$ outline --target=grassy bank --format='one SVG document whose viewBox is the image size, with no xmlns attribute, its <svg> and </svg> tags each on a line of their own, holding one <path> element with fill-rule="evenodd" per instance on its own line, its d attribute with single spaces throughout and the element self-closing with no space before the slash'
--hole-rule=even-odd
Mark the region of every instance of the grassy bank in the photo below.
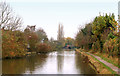
<svg viewBox="0 0 120 76">
<path fill-rule="evenodd" d="M 107 68 L 112 74 L 116 74 L 116 72 L 114 71 L 109 67 L 103 63 L 101 62 L 93 56 L 91 54 L 90 57 L 91 55 L 93 59 L 97 61 L 103 65 L 103 67 Z"/>
<path fill-rule="evenodd" d="M 79 49 L 75 50 L 83 55 L 88 57 L 90 64 L 91 62 L 90 66 L 92 66 L 93 70 L 94 68 L 98 74 L 116 74 L 116 72 L 115 72 L 110 68 L 103 63 L 98 60 L 94 57 L 86 53 L 81 50 L 77 50 Z M 92 64 L 93 65 L 91 65 L 91 64 Z"/>
<path fill-rule="evenodd" d="M 118 56 L 114 56 L 114 57 L 107 55 L 109 54 L 96 52 L 92 54 L 94 54 L 94 55 L 98 56 L 104 60 L 110 63 L 119 68 L 120 68 L 120 64 L 119 66 L 120 62 L 118 59 Z M 90 52 L 91 52 L 91 51 L 90 50 Z"/>
</svg>

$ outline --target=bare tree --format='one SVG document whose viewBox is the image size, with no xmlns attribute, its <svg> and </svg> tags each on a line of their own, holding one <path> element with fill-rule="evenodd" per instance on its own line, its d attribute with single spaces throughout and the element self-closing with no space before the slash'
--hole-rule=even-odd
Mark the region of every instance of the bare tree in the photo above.
<svg viewBox="0 0 120 76">
<path fill-rule="evenodd" d="M 22 18 L 21 18 L 17 16 L 13 18 L 13 20 L 12 18 L 10 23 L 11 24 L 7 25 L 7 29 L 10 30 L 15 30 L 19 28 L 20 26 L 21 28 L 22 22 Z"/>
<path fill-rule="evenodd" d="M 14 16 L 14 13 L 13 13 L 11 8 L 10 5 L 9 5 L 5 2 L 0 2 L 0 27 L 3 29 L 11 30 L 15 30 L 19 28 L 21 26 L 22 22 L 22 18 L 17 16 Z"/>
</svg>

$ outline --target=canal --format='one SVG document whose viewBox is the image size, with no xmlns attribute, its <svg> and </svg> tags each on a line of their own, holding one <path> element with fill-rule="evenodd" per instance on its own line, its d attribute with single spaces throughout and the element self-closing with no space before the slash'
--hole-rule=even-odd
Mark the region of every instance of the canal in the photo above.
<svg viewBox="0 0 120 76">
<path fill-rule="evenodd" d="M 80 54 L 79 54 L 74 51 L 53 51 L 55 52 L 51 52 L 47 54 L 40 54 L 24 57 L 26 58 L 14 59 L 4 59 L 2 62 L 2 73 L 5 74 L 96 74 L 94 70 L 87 64 L 89 63 L 84 63 L 82 58 Z"/>
</svg>

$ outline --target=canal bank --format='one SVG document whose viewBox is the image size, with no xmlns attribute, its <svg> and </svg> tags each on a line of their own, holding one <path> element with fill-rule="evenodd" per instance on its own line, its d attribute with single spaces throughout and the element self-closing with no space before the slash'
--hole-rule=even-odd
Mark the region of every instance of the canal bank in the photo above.
<svg viewBox="0 0 120 76">
<path fill-rule="evenodd" d="M 46 54 L 54 51 L 50 51 L 44 52 L 45 51 L 41 52 L 24 52 L 26 53 L 20 56 L 15 56 L 11 57 L 9 56 L 0 58 L 3 59 L 14 59 L 25 58 L 25 57 L 37 54 Z"/>
<path fill-rule="evenodd" d="M 81 54 L 84 58 L 85 62 L 84 60 L 85 64 L 87 62 L 89 62 L 89 64 L 95 71 L 96 69 L 97 74 L 118 74 L 116 72 L 105 64 L 100 61 L 92 55 L 86 52 L 82 51 L 82 49 L 76 49 L 77 52 Z"/>
</svg>

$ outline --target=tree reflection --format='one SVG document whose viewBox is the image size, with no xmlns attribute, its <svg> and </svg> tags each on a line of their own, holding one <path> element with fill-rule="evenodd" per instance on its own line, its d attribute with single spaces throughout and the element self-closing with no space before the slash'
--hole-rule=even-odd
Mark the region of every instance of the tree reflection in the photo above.
<svg viewBox="0 0 120 76">
<path fill-rule="evenodd" d="M 61 55 L 63 55 L 63 51 L 58 51 L 57 60 L 57 69 L 59 73 L 62 73 L 64 62 L 64 56 Z"/>
<path fill-rule="evenodd" d="M 30 56 L 25 58 L 17 59 L 8 59 L 10 60 L 6 59 L 8 60 L 3 60 L 2 63 L 2 73 L 5 74 L 22 74 L 27 72 L 28 73 L 32 74 L 38 66 L 41 67 L 42 67 L 43 63 L 44 64 L 47 57 L 47 55 L 33 55 L 35 56 Z"/>
</svg>

